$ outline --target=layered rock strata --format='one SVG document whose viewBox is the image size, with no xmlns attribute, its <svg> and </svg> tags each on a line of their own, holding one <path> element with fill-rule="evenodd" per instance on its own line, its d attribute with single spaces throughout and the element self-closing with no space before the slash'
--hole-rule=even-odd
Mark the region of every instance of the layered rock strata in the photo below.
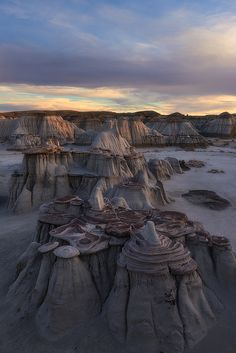
<svg viewBox="0 0 236 353">
<path fill-rule="evenodd" d="M 24 153 L 24 157 L 22 169 L 13 174 L 11 180 L 9 204 L 9 208 L 17 212 L 26 211 L 36 207 L 45 202 L 60 197 L 76 194 L 84 199 L 90 200 L 91 203 L 100 202 L 103 196 L 110 198 L 115 198 L 116 202 L 123 202 L 122 199 L 129 205 L 131 193 L 137 201 L 141 197 L 143 201 L 130 208 L 151 208 L 169 202 L 161 181 L 156 179 L 149 170 L 148 166 L 142 154 L 136 152 L 125 139 L 121 137 L 117 129 L 112 129 L 105 132 L 99 133 L 88 150 L 83 152 L 74 151 L 64 151 L 52 148 L 39 148 L 31 149 Z M 122 192 L 118 192 L 117 190 L 122 188 Z"/>
<path fill-rule="evenodd" d="M 198 130 L 203 136 L 212 137 L 228 138 L 232 138 L 236 137 L 236 116 L 227 112 L 224 112 L 217 116 L 211 117 L 204 117 L 200 119 L 194 121 L 194 123 L 198 129 Z"/>
<path fill-rule="evenodd" d="M 207 140 L 197 132 L 197 130 L 192 126 L 191 122 L 187 121 L 180 113 L 175 113 L 170 115 L 165 118 L 160 119 L 154 123 L 150 123 L 149 126 L 153 129 L 155 129 L 163 135 L 167 137 L 167 143 L 170 145 L 178 145 L 182 147 L 206 147 L 208 144 Z"/>
<path fill-rule="evenodd" d="M 235 288 L 236 260 L 229 242 L 226 238 L 213 236 L 204 231 L 200 224 L 189 221 L 184 214 L 169 211 L 161 212 L 156 209 L 147 211 L 137 211 L 115 208 L 110 203 L 102 210 L 93 209 L 87 202 L 76 197 L 60 199 L 41 208 L 40 222 L 52 226 L 47 228 L 41 228 L 41 236 L 38 235 L 18 261 L 16 279 L 9 289 L 6 301 L 13 303 L 10 310 L 14 315 L 14 320 L 34 320 L 36 328 L 42 339 L 57 341 L 73 330 L 77 329 L 79 340 L 79 325 L 88 325 L 95 319 L 101 321 L 110 335 L 122 345 L 124 352 L 153 352 L 182 353 L 193 346 L 206 335 L 208 330 L 215 322 L 222 307 L 223 295 L 219 288 L 227 288 L 227 292 Z M 71 221 L 62 215 L 74 217 Z M 62 222 L 55 222 L 55 217 Z"/>
<path fill-rule="evenodd" d="M 0 140 L 4 140 L 9 142 L 13 145 L 14 149 L 18 149 L 22 150 L 44 144 L 47 140 L 52 138 L 58 140 L 62 145 L 69 142 L 71 143 L 75 141 L 75 136 L 78 129 L 75 125 L 69 122 L 65 121 L 62 117 L 55 115 L 48 115 L 41 114 L 37 115 L 28 115 L 24 116 L 14 119 L 0 119 Z"/>
</svg>

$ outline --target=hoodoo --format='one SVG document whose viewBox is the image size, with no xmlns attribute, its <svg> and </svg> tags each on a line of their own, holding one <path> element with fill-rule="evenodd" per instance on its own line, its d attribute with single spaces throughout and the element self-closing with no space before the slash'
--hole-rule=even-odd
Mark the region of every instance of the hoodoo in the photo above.
<svg viewBox="0 0 236 353">
<path fill-rule="evenodd" d="M 185 215 L 177 212 L 161 212 L 155 209 L 151 211 L 142 210 L 137 211 L 113 207 L 109 202 L 100 211 L 87 206 L 87 202 L 77 197 L 72 197 L 62 200 L 57 200 L 41 208 L 38 231 L 35 235 L 35 240 L 21 257 L 17 266 L 17 278 L 10 288 L 7 297 L 7 302 L 14 302 L 11 311 L 15 320 L 35 320 L 37 330 L 41 338 L 56 342 L 73 330 L 77 331 L 77 339 L 80 340 L 80 327 L 87 329 L 94 319 L 101 320 L 104 330 L 120 343 L 123 352 L 154 353 L 158 351 L 169 353 L 175 352 L 182 353 L 193 346 L 206 335 L 208 330 L 215 322 L 222 308 L 223 292 L 218 290 L 220 283 L 224 283 L 225 288 L 230 291 L 235 287 L 236 261 L 228 240 L 221 237 L 211 237 L 198 223 L 190 222 Z"/>
<path fill-rule="evenodd" d="M 180 242 L 174 242 L 167 237 L 159 234 L 156 230 L 154 222 L 148 221 L 144 227 L 137 231 L 135 235 L 124 246 L 118 261 L 118 267 L 113 288 L 108 300 L 108 319 L 111 330 L 119 341 L 125 341 L 131 352 L 155 352 L 160 351 L 171 353 L 174 346 L 175 352 L 182 352 L 188 347 L 192 346 L 205 335 L 209 327 L 213 324 L 215 319 L 214 310 L 218 310 L 220 303 L 214 308 L 204 292 L 204 286 L 197 272 L 197 263 L 192 259 L 189 251 Z"/>
</svg>

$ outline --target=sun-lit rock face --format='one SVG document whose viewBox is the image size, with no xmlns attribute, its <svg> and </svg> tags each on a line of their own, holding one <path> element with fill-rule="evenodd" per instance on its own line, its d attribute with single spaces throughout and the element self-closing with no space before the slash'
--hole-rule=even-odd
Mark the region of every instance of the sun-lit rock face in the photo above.
<svg viewBox="0 0 236 353">
<path fill-rule="evenodd" d="M 56 115 L 45 115 L 41 114 L 39 115 L 30 115 L 24 116 L 14 119 L 0 119 L 0 138 L 12 143 L 15 148 L 24 149 L 22 148 L 34 147 L 38 145 L 43 144 L 49 139 L 53 138 L 58 140 L 59 142 L 63 144 L 67 142 L 75 142 L 75 135 L 78 128 L 73 124 L 65 120 L 61 117 Z M 38 143 L 38 139 L 40 139 L 40 143 Z"/>
<path fill-rule="evenodd" d="M 197 132 L 197 131 L 193 126 L 190 121 L 188 121 L 179 113 L 175 113 L 170 115 L 165 118 L 160 119 L 154 123 L 150 123 L 150 127 L 158 131 L 163 135 L 167 137 L 168 144 L 175 145 L 194 147 L 206 147 L 208 144 L 207 140 Z"/>
<path fill-rule="evenodd" d="M 95 319 L 98 325 L 103 324 L 103 332 L 119 344 L 124 352 L 152 353 L 161 352 L 171 353 L 175 352 L 182 353 L 191 348 L 204 337 L 215 322 L 224 304 L 224 289 L 228 292 L 236 287 L 236 259 L 229 242 L 226 238 L 213 236 L 206 232 L 200 224 L 189 221 L 184 214 L 170 211 L 144 210 L 135 211 L 120 207 L 116 208 L 107 200 L 103 209 L 94 209 L 88 203 L 77 196 L 58 199 L 41 207 L 37 232 L 33 241 L 19 259 L 16 278 L 10 287 L 6 299 L 6 304 L 11 303 L 10 310 L 14 318 L 14 323 L 33 320 L 32 330 L 36 330 L 42 340 L 52 341 L 65 340 L 69 349 L 71 341 L 67 338 L 71 331 L 76 332 L 76 340 L 81 340 L 80 328 L 89 327 Z"/>
<path fill-rule="evenodd" d="M 133 146 L 163 146 L 166 144 L 166 140 L 164 136 L 159 132 L 154 129 L 151 129 L 144 124 L 141 119 L 124 117 L 122 118 L 118 118 L 117 121 L 118 128 L 122 137 L 123 137 Z"/>
</svg>

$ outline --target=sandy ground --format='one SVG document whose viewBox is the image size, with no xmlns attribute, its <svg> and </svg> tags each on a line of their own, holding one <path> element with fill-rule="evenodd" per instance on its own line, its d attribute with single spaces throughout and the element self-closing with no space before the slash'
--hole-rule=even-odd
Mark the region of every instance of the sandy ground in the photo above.
<svg viewBox="0 0 236 353">
<path fill-rule="evenodd" d="M 182 175 L 177 175 L 164 183 L 167 190 L 171 196 L 175 198 L 174 202 L 166 208 L 184 212 L 191 218 L 202 222 L 209 231 L 216 234 L 223 234 L 229 237 L 236 249 L 236 169 L 236 151 L 225 148 L 211 148 L 205 151 L 187 152 L 169 148 L 164 150 L 145 150 L 145 158 L 163 158 L 167 156 L 173 156 L 184 160 L 197 159 L 206 161 L 206 167 L 199 169 L 193 169 Z M 0 281 L 0 302 L 2 303 L 10 284 L 14 280 L 16 261 L 28 245 L 34 233 L 37 219 L 37 212 L 21 215 L 11 215 L 6 212 L 6 200 L 8 193 L 8 184 L 10 175 L 14 169 L 18 168 L 22 160 L 22 153 L 10 151 L 6 152 L 2 146 L 0 152 Z M 13 328 L 14 336 L 7 336 L 7 317 L 0 312 L 0 353 L 13 353 L 17 352 L 26 353 L 124 353 L 118 343 L 112 342 L 103 329 L 101 323 L 94 322 L 91 328 L 86 330 L 79 345 L 77 341 L 77 334 L 73 335 L 70 349 L 63 341 L 58 344 L 44 343 L 34 334 L 33 326 L 21 323 L 21 327 L 17 324 Z M 222 317 L 217 326 L 213 328 L 205 339 L 196 346 L 192 353 L 236 353 L 236 337 L 235 333 L 236 321 L 236 314 L 235 305 L 230 304 L 233 298 L 229 298 L 228 305 L 225 309 Z M 214 211 L 191 204 L 180 196 L 181 194 L 191 189 L 206 189 L 214 191 L 226 198 L 233 204 L 231 208 L 221 211 Z M 225 174 L 210 174 L 206 172 L 213 168 L 219 168 L 224 170 Z"/>
<path fill-rule="evenodd" d="M 142 149 L 146 159 L 155 158 L 175 157 L 181 160 L 197 159 L 205 162 L 207 166 L 200 168 L 193 168 L 181 175 L 179 174 L 174 176 L 169 180 L 163 182 L 168 194 L 176 201 L 165 207 L 165 208 L 186 213 L 190 219 L 201 222 L 208 231 L 216 235 L 225 235 L 230 239 L 235 250 L 236 250 L 236 161 L 236 149 L 211 147 L 206 150 L 200 150 L 191 152 L 170 148 L 163 150 L 158 150 Z M 200 206 L 194 205 L 180 195 L 187 192 L 192 189 L 201 189 L 214 191 L 220 196 L 230 201 L 232 206 L 224 210 L 218 211 L 208 209 Z M 220 169 L 225 171 L 221 174 L 212 174 L 207 171 L 211 169 Z"/>
</svg>

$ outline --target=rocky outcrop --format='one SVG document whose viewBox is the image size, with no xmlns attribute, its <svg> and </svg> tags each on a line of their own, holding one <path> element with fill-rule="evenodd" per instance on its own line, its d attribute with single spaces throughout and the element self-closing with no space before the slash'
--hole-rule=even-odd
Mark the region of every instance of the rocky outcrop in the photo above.
<svg viewBox="0 0 236 353">
<path fill-rule="evenodd" d="M 171 176 L 175 174 L 175 171 L 172 166 L 168 160 L 152 159 L 150 159 L 148 163 L 149 168 L 155 177 L 159 180 L 167 180 L 171 178 Z"/>
<path fill-rule="evenodd" d="M 162 182 L 154 177 L 149 170 L 143 155 L 136 152 L 125 139 L 121 137 L 116 127 L 99 133 L 88 150 L 83 152 L 74 151 L 63 151 L 58 146 L 52 147 L 31 149 L 24 153 L 24 157 L 22 169 L 12 175 L 10 188 L 9 209 L 13 210 L 17 212 L 27 211 L 55 198 L 75 194 L 87 200 L 90 199 L 93 204 L 104 196 L 113 199 L 122 198 L 129 206 L 131 193 L 136 201 L 134 209 L 156 207 L 169 201 L 163 187 Z M 138 178 L 142 170 L 144 177 Z"/>
<path fill-rule="evenodd" d="M 62 144 L 69 142 L 74 142 L 77 129 L 77 127 L 73 124 L 64 120 L 62 117 L 55 115 L 45 115 L 42 114 L 38 115 L 30 115 L 24 116 L 14 119 L 0 119 L 0 139 L 5 140 L 13 144 L 14 148 L 25 149 L 43 144 L 49 139 L 53 138 L 58 140 Z"/>
<path fill-rule="evenodd" d="M 8 140 L 11 135 L 11 134 L 14 129 L 15 123 L 13 119 L 8 119 L 4 117 L 1 117 L 0 120 L 0 142 L 4 142 Z"/>
<path fill-rule="evenodd" d="M 118 128 L 122 137 L 123 137 L 133 146 L 163 146 L 166 144 L 166 140 L 164 136 L 159 132 L 146 126 L 141 119 L 137 118 L 133 118 L 121 117 L 117 121 Z"/>
<path fill-rule="evenodd" d="M 217 116 L 212 117 L 210 116 L 204 117 L 200 119 L 200 122 L 196 120 L 195 124 L 197 127 L 199 132 L 203 135 L 209 137 L 231 138 L 236 137 L 236 116 L 227 112 L 224 112 Z"/>
<path fill-rule="evenodd" d="M 121 138 L 125 139 L 132 146 L 158 146 L 163 147 L 166 143 L 166 139 L 160 133 L 153 129 L 148 128 L 139 117 L 124 117 L 120 117 L 106 118 L 102 119 L 103 123 L 98 124 L 95 126 L 89 126 L 84 134 L 80 133 L 77 137 L 76 142 L 78 144 L 83 144 L 83 139 L 86 145 L 89 140 L 89 135 L 93 140 L 97 134 L 101 137 L 102 135 L 107 134 L 109 130 L 111 130 L 115 128 L 118 132 Z M 87 138 L 84 137 L 87 136 Z"/>
<path fill-rule="evenodd" d="M 150 123 L 149 126 L 153 129 L 157 130 L 159 132 L 163 135 L 167 137 L 167 143 L 171 145 L 178 145 L 184 147 L 206 147 L 208 144 L 207 140 L 198 133 L 196 129 L 192 126 L 191 122 L 187 121 L 184 116 L 179 113 L 175 113 L 170 115 L 165 118 L 160 119 L 154 123 Z"/>
<path fill-rule="evenodd" d="M 182 168 L 181 167 L 180 162 L 177 158 L 171 157 L 167 157 L 166 159 L 170 164 L 175 172 L 175 173 L 180 174 L 184 173 L 183 172 Z"/>
<path fill-rule="evenodd" d="M 191 257 L 189 251 L 179 243 L 175 243 L 165 236 L 159 236 L 153 222 L 149 221 L 130 241 L 125 244 L 118 260 L 118 268 L 113 288 L 108 300 L 108 320 L 111 331 L 119 341 L 125 341 L 131 352 L 173 352 L 173 346 L 176 352 L 182 352 L 187 347 L 191 347 L 204 336 L 215 320 L 214 310 L 208 301 L 203 288 L 203 284 L 197 272 L 197 264 Z"/>
<path fill-rule="evenodd" d="M 67 168 L 70 162 L 70 154 L 59 152 L 53 152 L 37 149 L 36 151 L 32 151 L 28 153 L 25 153 L 23 162 L 22 171 L 13 174 L 11 179 L 9 203 L 9 208 L 17 212 L 27 211 L 38 206 L 42 203 L 52 199 L 56 196 L 61 197 L 70 194 L 70 186 Z"/>
<path fill-rule="evenodd" d="M 97 134 L 93 141 L 91 145 L 91 150 L 98 150 L 102 151 L 107 152 L 107 151 L 115 155 L 130 155 L 132 152 L 132 148 L 126 139 L 122 137 L 118 129 L 117 122 L 113 120 L 114 121 L 107 121 L 103 128 L 101 132 Z"/>
<path fill-rule="evenodd" d="M 88 130 L 86 131 L 82 129 L 78 128 L 77 129 L 75 132 L 75 144 L 85 146 L 91 145 L 95 137 L 96 137 L 97 131 L 93 130 Z"/>
<path fill-rule="evenodd" d="M 77 333 L 77 340 L 81 340 L 80 329 L 83 325 L 83 334 L 96 317 L 98 325 L 101 321 L 105 334 L 110 335 L 123 347 L 122 351 L 143 353 L 150 352 L 182 353 L 192 347 L 207 334 L 208 329 L 216 322 L 224 301 L 224 290 L 230 291 L 235 288 L 236 260 L 229 242 L 226 238 L 211 236 L 198 223 L 190 222 L 184 214 L 169 211 L 161 212 L 156 209 L 137 211 L 116 208 L 109 204 L 102 210 L 93 209 L 87 202 L 76 197 L 72 197 L 58 200 L 41 208 L 40 221 L 52 225 L 51 229 L 44 229 L 44 236 L 31 243 L 27 250 L 20 258 L 17 265 L 16 279 L 9 289 L 6 300 L 14 317 L 14 321 L 33 320 L 33 328 L 42 339 L 57 341 L 61 339 L 68 340 L 67 345 L 70 349 L 69 333 L 74 329 Z M 64 222 L 69 215 L 77 218 L 63 225 L 55 224 L 55 218 Z"/>
<path fill-rule="evenodd" d="M 191 190 L 187 193 L 181 195 L 189 201 L 195 204 L 215 210 L 222 210 L 230 206 L 231 205 L 229 201 L 221 197 L 214 192 L 213 191 L 203 190 Z"/>
<path fill-rule="evenodd" d="M 160 181 L 155 179 L 148 176 L 147 171 L 141 171 L 132 178 L 127 181 L 121 183 L 114 187 L 111 193 L 111 199 L 124 199 L 129 208 L 134 209 L 149 209 L 158 207 L 158 205 L 163 205 L 169 203 L 170 201 L 164 189 L 163 185 Z"/>
</svg>

